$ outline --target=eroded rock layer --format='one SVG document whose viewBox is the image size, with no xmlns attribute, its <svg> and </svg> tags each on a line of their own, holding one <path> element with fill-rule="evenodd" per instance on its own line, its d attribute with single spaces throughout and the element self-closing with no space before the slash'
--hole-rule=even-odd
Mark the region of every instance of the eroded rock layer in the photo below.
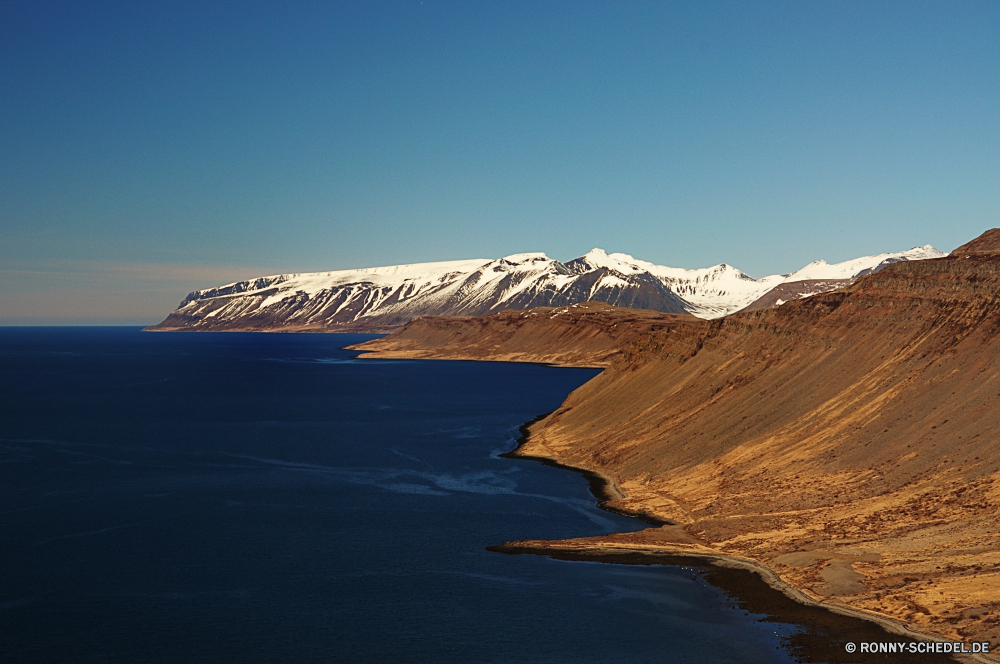
<svg viewBox="0 0 1000 664">
<path fill-rule="evenodd" d="M 599 473 L 618 487 L 616 507 L 672 521 L 676 526 L 588 541 L 587 546 L 667 547 L 716 552 L 759 561 L 813 597 L 886 616 L 924 631 L 955 639 L 1000 642 L 1000 308 L 1000 255 L 983 252 L 892 265 L 842 291 L 819 295 L 773 309 L 737 314 L 711 322 L 677 319 L 629 338 L 607 359 L 608 369 L 572 394 L 557 412 L 533 425 L 521 452 Z M 476 343 L 504 345 L 486 324 Z M 448 356 L 446 348 L 438 345 L 436 357 Z"/>
</svg>

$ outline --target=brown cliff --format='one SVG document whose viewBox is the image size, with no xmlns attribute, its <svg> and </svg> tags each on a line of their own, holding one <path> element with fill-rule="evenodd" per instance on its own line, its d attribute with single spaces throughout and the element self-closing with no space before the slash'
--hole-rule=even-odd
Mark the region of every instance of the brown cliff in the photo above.
<svg viewBox="0 0 1000 664">
<path fill-rule="evenodd" d="M 813 598 L 870 612 L 949 639 L 1000 642 L 1000 338 L 1000 256 L 990 249 L 1000 235 L 994 231 L 947 258 L 894 264 L 844 290 L 710 322 L 678 320 L 637 334 L 609 357 L 608 369 L 572 394 L 558 411 L 533 426 L 521 452 L 599 473 L 613 482 L 621 496 L 612 506 L 673 521 L 676 525 L 632 534 L 557 543 L 516 543 L 523 548 L 568 547 L 658 549 L 724 554 L 762 563 Z M 490 329 L 486 324 L 477 343 L 485 348 Z M 435 357 L 447 356 L 447 347 L 437 347 Z"/>
<path fill-rule="evenodd" d="M 571 366 L 605 367 L 619 354 L 627 344 L 645 334 L 682 322 L 696 322 L 700 320 L 690 315 L 617 307 L 598 302 L 585 302 L 564 307 L 539 307 L 525 311 L 509 310 L 483 317 L 461 317 L 429 316 L 412 321 L 390 336 L 350 347 L 366 351 L 365 357 L 429 359 L 453 359 L 532 362 Z"/>
</svg>

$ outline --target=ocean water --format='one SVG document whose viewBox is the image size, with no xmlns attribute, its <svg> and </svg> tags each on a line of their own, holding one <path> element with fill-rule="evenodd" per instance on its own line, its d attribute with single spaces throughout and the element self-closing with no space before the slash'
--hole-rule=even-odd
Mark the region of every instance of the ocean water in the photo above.
<svg viewBox="0 0 1000 664">
<path fill-rule="evenodd" d="M 640 521 L 598 510 L 582 475 L 535 462 L 498 457 L 513 447 L 520 424 L 553 408 L 596 371 L 501 363 L 361 360 L 341 347 L 370 337 L 358 335 L 143 333 L 135 328 L 0 328 L 0 662 L 766 662 L 821 661 L 807 643 L 825 643 L 842 653 L 842 626 L 814 626 L 758 607 L 782 604 L 750 580 L 690 566 L 633 566 L 557 561 L 538 556 L 492 553 L 485 547 L 516 539 L 584 536 L 646 527 Z"/>
</svg>

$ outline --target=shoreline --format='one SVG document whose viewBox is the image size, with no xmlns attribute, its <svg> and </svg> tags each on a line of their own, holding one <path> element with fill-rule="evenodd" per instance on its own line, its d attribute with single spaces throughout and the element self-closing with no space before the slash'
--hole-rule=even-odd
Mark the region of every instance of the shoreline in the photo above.
<svg viewBox="0 0 1000 664">
<path fill-rule="evenodd" d="M 588 488 L 598 501 L 597 505 L 600 509 L 619 515 L 638 519 L 654 527 L 678 525 L 673 522 L 650 515 L 617 508 L 608 504 L 613 500 L 623 496 L 611 479 L 597 472 L 568 465 L 546 457 L 524 454 L 520 451 L 528 440 L 530 426 L 549 416 L 552 412 L 541 414 L 521 425 L 518 429 L 520 436 L 515 440 L 516 445 L 514 449 L 497 455 L 503 458 L 529 460 L 539 462 L 544 465 L 571 471 L 583 475 L 588 483 Z"/>
<path fill-rule="evenodd" d="M 503 553 L 544 555 L 554 559 L 579 560 L 617 564 L 640 564 L 695 565 L 705 569 L 746 571 L 767 586 L 800 607 L 807 607 L 841 619 L 862 621 L 888 636 L 895 635 L 921 642 L 957 643 L 954 639 L 911 628 L 907 622 L 834 601 L 821 599 L 781 578 L 776 570 L 757 560 L 722 553 L 693 542 L 689 548 L 680 541 L 633 545 L 624 542 L 600 541 L 615 534 L 576 540 L 534 540 L 523 542 L 511 542 L 485 547 L 490 551 Z M 530 435 L 529 427 L 548 416 L 543 414 L 521 425 L 514 450 L 497 455 L 505 458 L 530 460 L 582 474 L 586 479 L 599 507 L 608 512 L 639 519 L 654 527 L 670 527 L 681 529 L 680 525 L 654 516 L 614 507 L 609 502 L 625 497 L 612 478 L 598 471 L 576 467 L 549 457 L 522 453 Z M 403 351 L 364 351 L 358 358 L 373 359 L 432 359 L 526 363 L 525 359 L 509 357 L 463 357 L 461 353 L 438 356 L 407 350 Z M 947 654 L 951 661 L 997 663 L 1000 659 L 995 652 L 988 655 L 972 653 Z M 528 360 L 527 362 L 548 366 L 581 368 L 581 365 Z M 795 613 L 787 614 L 793 623 Z"/>
<path fill-rule="evenodd" d="M 712 551 L 687 549 L 665 545 L 629 546 L 607 542 L 599 543 L 569 539 L 512 541 L 486 547 L 488 551 L 513 555 L 539 555 L 558 560 L 596 562 L 611 564 L 636 565 L 710 566 L 753 573 L 769 587 L 800 605 L 823 610 L 848 618 L 860 620 L 873 624 L 890 634 L 925 642 L 957 643 L 951 639 L 912 629 L 906 624 L 892 618 L 842 604 L 817 599 L 785 580 L 772 568 L 755 560 Z M 529 427 L 552 413 L 542 413 L 518 428 L 520 435 L 513 450 L 497 455 L 505 458 L 530 460 L 582 474 L 586 479 L 600 509 L 620 515 L 639 519 L 655 527 L 679 525 L 663 519 L 610 506 L 609 501 L 623 496 L 612 479 L 597 472 L 576 467 L 544 457 L 519 453 L 530 437 Z M 949 654 L 954 661 L 996 664 L 1000 658 L 982 654 Z"/>
<path fill-rule="evenodd" d="M 419 351 L 407 350 L 402 351 L 362 350 L 356 347 L 362 344 L 352 344 L 341 349 L 360 353 L 355 359 L 380 360 L 396 360 L 400 359 L 417 360 L 463 361 L 516 364 L 525 364 L 557 368 L 591 369 L 601 371 L 607 369 L 607 364 L 590 364 L 567 362 L 551 362 L 540 360 L 526 360 L 510 357 L 493 358 L 459 354 L 455 354 L 444 357 L 435 356 L 430 354 L 423 354 Z M 537 417 L 526 424 L 529 425 L 537 420 Z"/>
<path fill-rule="evenodd" d="M 646 548 L 592 544 L 570 544 L 571 540 L 529 540 L 488 546 L 486 550 L 513 555 L 541 555 L 557 560 L 627 565 L 659 565 L 705 567 L 711 566 L 753 573 L 769 587 L 800 605 L 820 609 L 848 618 L 860 620 L 876 625 L 889 634 L 906 637 L 914 641 L 956 643 L 952 640 L 912 629 L 905 624 L 890 618 L 840 604 L 826 602 L 811 597 L 798 588 L 785 581 L 771 568 L 754 560 L 718 553 L 713 553 L 661 546 Z M 997 659 L 973 653 L 952 655 L 958 661 L 979 662 L 986 664 L 995 664 Z"/>
</svg>

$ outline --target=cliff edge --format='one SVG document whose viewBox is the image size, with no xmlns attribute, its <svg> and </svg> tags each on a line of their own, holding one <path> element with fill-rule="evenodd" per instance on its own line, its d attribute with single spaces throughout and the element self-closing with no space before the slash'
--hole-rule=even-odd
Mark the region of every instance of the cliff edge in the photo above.
<svg viewBox="0 0 1000 664">
<path fill-rule="evenodd" d="M 571 394 L 558 410 L 532 426 L 521 453 L 595 472 L 611 480 L 621 495 L 611 506 L 669 521 L 675 526 L 578 542 L 586 547 L 635 546 L 708 552 L 762 563 L 812 598 L 897 621 L 917 630 L 960 641 L 988 641 L 1000 648 L 1000 534 L 995 525 L 1000 506 L 1000 241 L 1000 230 L 993 230 L 945 258 L 892 264 L 845 289 L 759 311 L 734 314 L 715 321 L 678 320 L 617 338 L 622 344 L 604 357 L 605 371 Z M 504 357 L 505 342 L 485 320 L 476 343 Z M 431 356 L 446 357 L 450 346 L 438 336 Z"/>
</svg>

